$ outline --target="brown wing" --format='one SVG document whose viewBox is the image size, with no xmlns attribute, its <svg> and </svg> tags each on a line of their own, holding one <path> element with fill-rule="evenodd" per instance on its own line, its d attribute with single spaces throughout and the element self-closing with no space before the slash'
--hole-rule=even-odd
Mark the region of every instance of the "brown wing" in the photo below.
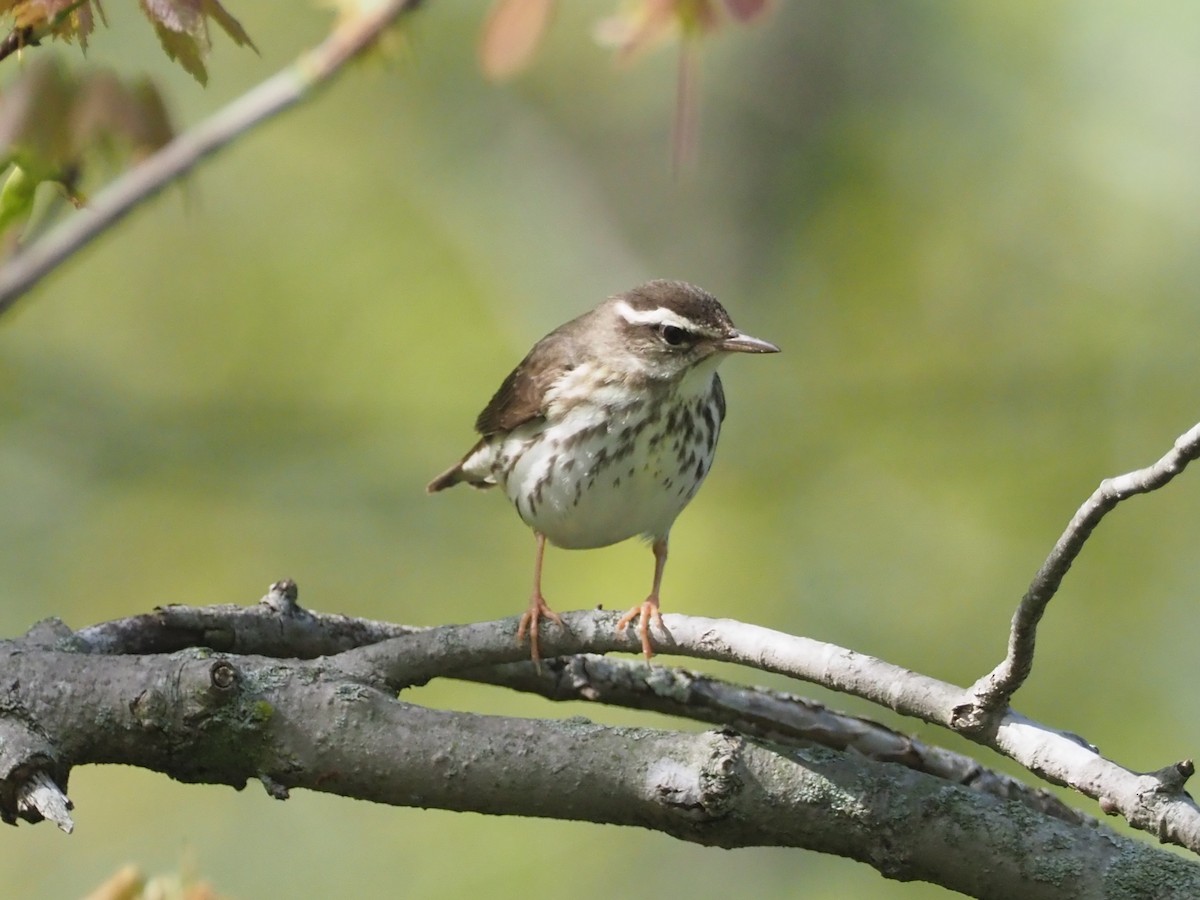
<svg viewBox="0 0 1200 900">
<path fill-rule="evenodd" d="M 544 414 L 547 392 L 562 375 L 576 366 L 581 349 L 572 322 L 549 334 L 536 344 L 522 362 L 509 374 L 476 420 L 475 429 L 484 436 L 513 429 Z"/>
</svg>

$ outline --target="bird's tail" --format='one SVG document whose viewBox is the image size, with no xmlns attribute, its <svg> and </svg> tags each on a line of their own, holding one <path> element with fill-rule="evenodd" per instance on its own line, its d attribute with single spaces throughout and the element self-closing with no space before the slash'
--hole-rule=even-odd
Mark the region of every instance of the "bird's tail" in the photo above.
<svg viewBox="0 0 1200 900">
<path fill-rule="evenodd" d="M 464 470 L 465 460 L 456 464 L 432 480 L 426 487 L 426 492 L 432 494 L 461 483 L 466 483 L 470 486 L 477 489 L 486 489 L 496 486 L 496 481 L 491 475 L 481 478 Z"/>
<path fill-rule="evenodd" d="M 495 486 L 496 480 L 490 468 L 491 450 L 486 437 L 478 442 L 461 460 L 431 481 L 427 486 L 426 491 L 431 494 L 464 482 L 477 489 L 485 489 Z"/>
<path fill-rule="evenodd" d="M 455 465 L 438 476 L 429 483 L 426 488 L 427 493 L 432 494 L 453 486 L 464 480 L 461 463 L 456 463 Z"/>
</svg>

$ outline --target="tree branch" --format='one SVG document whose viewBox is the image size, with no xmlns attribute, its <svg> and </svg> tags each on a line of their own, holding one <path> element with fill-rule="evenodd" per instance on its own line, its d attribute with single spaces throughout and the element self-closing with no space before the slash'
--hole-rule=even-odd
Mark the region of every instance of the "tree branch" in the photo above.
<svg viewBox="0 0 1200 900">
<path fill-rule="evenodd" d="M 1154 871 L 1157 897 L 1185 897 L 1200 894 L 1200 866 L 1094 826 L 1068 824 L 910 770 L 866 760 L 854 754 L 780 748 L 724 731 L 696 735 L 600 726 L 582 720 L 534 721 L 425 709 L 368 686 L 339 669 L 337 657 L 307 661 L 226 655 L 197 650 L 137 656 L 86 654 L 10 642 L 0 645 L 0 669 L 6 673 L 0 709 L 16 710 L 37 723 L 66 765 L 122 762 L 162 772 L 182 781 L 241 786 L 253 778 L 281 800 L 295 787 L 392 804 L 637 825 L 715 847 L 766 845 L 803 847 L 859 859 L 891 878 L 930 880 L 977 897 L 1135 896 L 1126 885 L 1139 871 Z"/>
<path fill-rule="evenodd" d="M 922 742 L 871 720 L 841 713 L 793 694 L 734 684 L 695 672 L 591 655 L 580 655 L 547 660 L 540 669 L 525 661 L 461 671 L 452 677 L 533 693 L 554 701 L 577 700 L 651 711 L 725 727 L 776 742 L 854 751 L 872 760 L 899 764 L 998 798 L 1019 801 L 1035 810 L 1077 824 L 1092 824 L 1096 821 L 1043 790 L 1033 789 L 966 756 Z M 298 590 L 291 580 L 277 582 L 257 606 L 165 607 L 151 613 L 83 628 L 65 643 L 82 652 L 114 654 L 166 653 L 197 646 L 248 655 L 311 659 L 427 629 L 307 611 L 297 605 Z"/>
<path fill-rule="evenodd" d="M 1165 486 L 1192 461 L 1200 457 L 1200 423 L 1176 439 L 1172 449 L 1151 466 L 1104 480 L 1077 512 L 1035 576 L 1013 617 L 1006 657 L 997 667 L 976 682 L 970 690 L 970 699 L 960 705 L 955 714 L 954 727 L 964 732 L 985 731 L 994 726 L 1013 696 L 1032 671 L 1037 627 L 1050 601 L 1089 537 L 1106 514 L 1122 501 L 1136 495 L 1150 492 Z"/>
<path fill-rule="evenodd" d="M 735 663 L 796 678 L 868 700 L 906 715 L 950 729 L 964 692 L 962 688 L 844 648 L 735 621 L 664 614 L 663 619 L 671 638 L 655 642 L 660 652 Z M 1008 710 L 991 731 L 966 734 L 973 741 L 996 750 L 1052 784 L 1069 786 L 1100 802 L 1105 812 L 1122 814 L 1131 825 L 1200 854 L 1200 809 L 1174 780 L 1130 771 L 1107 759 L 1078 736 L 1043 725 Z M 349 651 L 338 658 L 347 673 L 367 683 L 397 689 L 423 682 L 438 674 L 456 674 L 465 668 L 522 660 L 528 651 L 515 641 L 517 617 L 497 622 L 435 628 Z M 616 613 L 589 611 L 562 614 L 566 629 L 550 628 L 540 637 L 544 657 L 590 652 L 636 651 L 636 639 L 615 630 Z M 1180 763 L 1173 770 L 1184 771 L 1190 764 Z"/>
<path fill-rule="evenodd" d="M 419 5 L 420 0 L 381 0 L 368 11 L 344 20 L 321 44 L 299 57 L 296 61 L 171 142 L 122 175 L 95 196 L 83 212 L 69 218 L 11 258 L 0 269 L 0 315 L 4 314 L 38 281 L 142 203 L 191 170 L 196 165 L 243 134 L 312 95 L 315 90 L 331 79 L 345 64 L 373 45 L 378 36 L 404 13 Z"/>
<path fill-rule="evenodd" d="M 295 640 L 313 657 L 325 655 L 359 635 L 385 639 L 345 650 L 333 658 L 343 676 L 366 688 L 390 692 L 440 676 L 477 678 L 512 677 L 516 667 L 483 677 L 482 669 L 505 664 L 527 665 L 527 648 L 515 642 L 517 619 L 416 630 L 311 613 L 294 605 L 278 614 L 286 582 L 279 582 L 258 607 L 164 608 L 153 614 L 85 629 L 59 645 L 93 652 L 100 647 L 118 650 L 117 634 L 131 647 L 179 648 L 185 639 L 201 639 L 221 651 L 288 656 L 286 641 Z M 671 637 L 658 636 L 658 649 L 692 657 L 732 662 L 797 678 L 867 699 L 898 712 L 949 728 L 963 689 L 843 648 L 742 623 L 670 614 L 663 616 Z M 969 735 L 976 742 L 1002 753 L 1050 783 L 1069 786 L 1099 802 L 1105 813 L 1122 815 L 1129 823 L 1166 841 L 1200 852 L 1200 809 L 1182 789 L 1191 765 L 1183 762 L 1151 774 L 1136 773 L 1108 760 L 1080 737 L 1042 725 L 1009 711 L 992 731 Z M 592 611 L 564 613 L 565 629 L 549 628 L 541 638 L 546 657 L 637 649 L 636 639 L 614 632 L 615 613 Z M 552 682 L 569 662 L 549 664 L 543 693 L 552 697 L 563 689 Z M 324 643 L 316 637 L 328 620 L 331 635 Z M 137 637 L 139 622 L 152 637 Z M 679 715 L 689 715 L 683 702 L 678 704 Z M 645 682 L 654 682 L 650 669 Z"/>
<path fill-rule="evenodd" d="M 654 712 L 707 723 L 780 744 L 852 751 L 868 759 L 900 765 L 994 797 L 1018 802 L 1044 814 L 1075 824 L 1097 825 L 1095 819 L 1069 806 L 1048 791 L 1032 788 L 965 755 L 932 745 L 868 719 L 843 713 L 797 695 L 758 687 L 745 687 L 685 669 L 657 666 L 651 669 L 637 662 L 583 654 L 545 661 L 540 672 L 529 662 L 509 664 L 458 673 L 460 678 L 535 693 L 552 700 L 579 700 Z"/>
</svg>

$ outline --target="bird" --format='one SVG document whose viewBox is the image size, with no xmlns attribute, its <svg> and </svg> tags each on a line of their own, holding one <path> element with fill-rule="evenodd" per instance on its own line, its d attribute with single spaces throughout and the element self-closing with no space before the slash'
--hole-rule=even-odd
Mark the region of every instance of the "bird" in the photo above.
<svg viewBox="0 0 1200 900">
<path fill-rule="evenodd" d="M 617 633 L 624 633 L 635 620 L 646 663 L 652 658 L 651 624 L 664 632 L 659 598 L 672 524 L 699 490 L 712 464 L 727 404 L 717 368 L 732 353 L 779 353 L 776 344 L 742 333 L 713 294 L 686 282 L 659 279 L 612 296 L 541 338 L 503 381 L 474 424 L 480 438 L 461 459 L 427 485 L 430 495 L 463 482 L 480 490 L 499 486 L 536 538 L 533 590 L 516 632 L 519 643 L 529 636 L 532 660 L 540 667 L 539 624 L 543 618 L 562 626 L 561 617 L 546 603 L 541 585 L 546 542 L 564 549 L 589 549 L 611 545 L 639 535 L 650 543 L 655 562 L 651 592 L 617 622 Z"/>
</svg>

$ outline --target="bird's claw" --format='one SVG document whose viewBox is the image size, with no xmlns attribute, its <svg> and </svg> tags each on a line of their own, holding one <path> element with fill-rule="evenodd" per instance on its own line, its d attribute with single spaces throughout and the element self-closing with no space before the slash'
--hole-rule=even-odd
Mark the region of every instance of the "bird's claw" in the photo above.
<svg viewBox="0 0 1200 900">
<path fill-rule="evenodd" d="M 531 647 L 531 659 L 540 672 L 539 622 L 543 618 L 550 620 L 561 626 L 563 625 L 561 617 L 547 605 L 543 597 L 536 595 L 531 600 L 530 606 L 522 615 L 519 621 L 516 638 L 518 643 L 523 642 L 528 634 Z"/>
<path fill-rule="evenodd" d="M 666 634 L 666 629 L 661 616 L 657 597 L 652 596 L 640 604 L 632 608 L 617 622 L 616 629 L 618 633 L 624 632 L 637 618 L 638 624 L 637 632 L 640 638 L 643 654 L 648 665 L 653 655 L 653 650 L 650 638 L 650 628 L 651 622 Z"/>
</svg>

